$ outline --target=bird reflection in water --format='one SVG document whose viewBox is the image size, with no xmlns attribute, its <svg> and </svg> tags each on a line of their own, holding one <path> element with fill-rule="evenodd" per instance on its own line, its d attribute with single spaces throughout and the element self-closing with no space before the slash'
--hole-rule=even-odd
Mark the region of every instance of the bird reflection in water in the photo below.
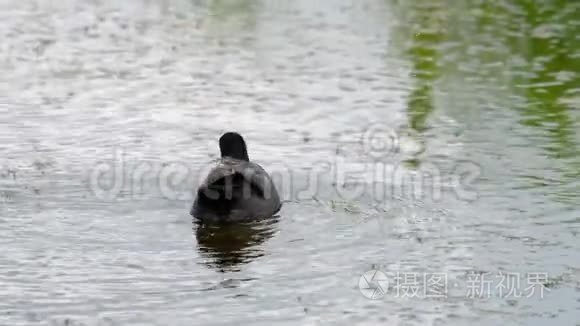
<svg viewBox="0 0 580 326">
<path fill-rule="evenodd" d="M 198 249 L 201 255 L 204 259 L 204 264 L 219 271 L 224 272 L 239 271 L 241 266 L 250 262 L 264 255 L 262 245 L 265 241 L 273 236 L 275 232 L 275 227 L 278 221 L 278 217 L 273 217 L 266 220 L 242 223 L 228 224 L 211 224 L 195 222 L 194 229 L 198 245 Z"/>
</svg>

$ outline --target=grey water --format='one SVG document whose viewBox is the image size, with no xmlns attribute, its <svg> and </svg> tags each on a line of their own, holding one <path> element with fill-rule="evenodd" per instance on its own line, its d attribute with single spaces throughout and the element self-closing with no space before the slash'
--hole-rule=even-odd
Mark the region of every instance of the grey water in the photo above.
<svg viewBox="0 0 580 326">
<path fill-rule="evenodd" d="M 580 325 L 580 46 L 580 2 L 574 1 L 513 0 L 457 2 L 448 0 L 274 1 L 99 0 L 73 1 L 4 0 L 0 2 L 0 298 L 0 325 Z M 227 226 L 197 226 L 188 214 L 196 187 L 218 157 L 217 139 L 223 132 L 235 130 L 245 136 L 251 158 L 273 174 L 285 203 L 274 220 Z"/>
</svg>

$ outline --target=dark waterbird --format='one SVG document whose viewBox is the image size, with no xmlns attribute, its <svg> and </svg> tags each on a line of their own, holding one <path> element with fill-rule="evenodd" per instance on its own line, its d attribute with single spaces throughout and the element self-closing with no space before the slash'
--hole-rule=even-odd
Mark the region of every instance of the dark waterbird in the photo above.
<svg viewBox="0 0 580 326">
<path fill-rule="evenodd" d="M 221 157 L 216 167 L 211 170 L 204 182 L 199 188 L 191 212 L 192 216 L 203 222 L 231 222 L 248 221 L 271 217 L 281 209 L 281 202 L 276 189 L 268 173 L 259 165 L 249 160 L 246 144 L 242 136 L 234 132 L 230 132 L 223 134 L 219 141 Z"/>
</svg>

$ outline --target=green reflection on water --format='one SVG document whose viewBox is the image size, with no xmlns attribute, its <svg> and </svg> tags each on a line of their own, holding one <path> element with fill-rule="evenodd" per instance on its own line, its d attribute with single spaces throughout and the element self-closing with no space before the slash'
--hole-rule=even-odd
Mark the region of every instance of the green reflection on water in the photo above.
<svg viewBox="0 0 580 326">
<path fill-rule="evenodd" d="M 552 158 L 565 158 L 576 157 L 578 153 L 577 145 L 574 140 L 575 134 L 574 122 L 570 116 L 571 107 L 562 101 L 573 92 L 578 92 L 580 85 L 577 72 L 580 62 L 575 54 L 580 45 L 576 37 L 580 30 L 573 22 L 579 23 L 580 19 L 578 6 L 573 4 L 569 5 L 565 1 L 540 2 L 517 1 L 526 13 L 526 32 L 522 37 L 523 46 L 512 50 L 525 58 L 526 64 L 525 69 L 531 73 L 514 79 L 514 85 L 522 91 L 527 100 L 526 105 L 521 109 L 522 119 L 521 123 L 527 126 L 540 128 L 548 132 L 551 143 L 542 146 Z"/>
<path fill-rule="evenodd" d="M 215 35 L 225 37 L 235 36 L 237 33 L 247 31 L 253 32 L 257 24 L 259 14 L 261 10 L 261 1 L 233 0 L 210 0 L 207 5 L 208 17 L 207 31 Z"/>
<path fill-rule="evenodd" d="M 403 3 L 398 9 L 398 14 L 402 14 L 403 20 L 412 23 L 399 25 L 394 29 L 397 36 L 403 38 L 403 51 L 411 63 L 411 76 L 413 80 L 413 86 L 407 100 L 407 112 L 409 123 L 409 128 L 413 130 L 417 142 L 423 143 L 423 134 L 428 128 L 427 121 L 434 109 L 434 84 L 441 74 L 439 63 L 440 52 L 438 48 L 440 43 L 445 39 L 444 12 L 439 1 L 419 1 L 411 3 Z M 418 168 L 420 161 L 419 157 L 422 152 L 414 155 L 403 161 L 408 168 Z M 407 37 L 411 41 L 404 41 Z"/>
<path fill-rule="evenodd" d="M 547 156 L 565 163 L 565 169 L 557 180 L 543 176 L 524 176 L 531 188 L 555 186 L 548 190 L 549 194 L 558 201 L 572 203 L 579 197 L 580 191 L 576 185 L 571 190 L 566 184 L 577 182 L 580 172 L 580 164 L 577 138 L 578 122 L 573 119 L 573 110 L 579 109 L 566 100 L 580 93 L 580 81 L 577 70 L 580 65 L 580 43 L 577 37 L 580 31 L 580 3 L 565 1 L 527 1 L 519 0 L 511 3 L 511 10 L 507 11 L 505 6 L 486 6 L 483 12 L 487 17 L 500 17 L 509 22 L 506 29 L 492 28 L 500 37 L 501 43 L 509 52 L 507 71 L 511 81 L 511 90 L 515 97 L 524 98 L 515 107 L 521 115 L 520 122 L 522 126 L 538 130 L 542 137 L 537 146 L 543 149 Z M 493 25 L 495 21 L 488 19 L 479 22 L 484 26 Z"/>
<path fill-rule="evenodd" d="M 434 94 L 438 89 L 438 81 L 455 79 L 455 89 L 449 89 L 449 93 L 467 91 L 462 102 L 456 106 L 466 111 L 478 106 L 477 110 L 491 109 L 477 105 L 479 98 L 484 103 L 496 103 L 491 110 L 511 110 L 520 116 L 519 123 L 522 128 L 535 130 L 534 135 L 539 139 L 535 145 L 542 150 L 548 158 L 557 160 L 566 166 L 559 179 L 552 183 L 547 179 L 541 182 L 558 186 L 576 182 L 580 173 L 578 138 L 577 101 L 580 90 L 580 79 L 578 75 L 580 58 L 580 2 L 560 0 L 475 1 L 468 4 L 448 0 L 426 1 L 419 0 L 410 2 L 389 1 L 397 12 L 397 25 L 394 30 L 399 40 L 397 46 L 404 48 L 404 55 L 411 65 L 413 88 L 409 96 L 407 111 L 410 128 L 422 134 L 429 129 L 428 119 L 437 107 L 434 103 Z M 558 200 L 577 198 L 580 190 L 563 187 L 558 187 L 551 195 Z M 530 187 L 537 187 L 539 175 L 528 179 Z M 476 118 L 474 123 L 494 123 L 481 121 Z M 444 94 L 444 97 L 452 97 L 456 94 Z"/>
</svg>

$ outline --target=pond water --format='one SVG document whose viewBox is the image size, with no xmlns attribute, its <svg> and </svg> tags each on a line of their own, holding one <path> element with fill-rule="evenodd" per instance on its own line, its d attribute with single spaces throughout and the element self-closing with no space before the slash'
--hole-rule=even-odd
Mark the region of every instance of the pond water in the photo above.
<svg viewBox="0 0 580 326">
<path fill-rule="evenodd" d="M 580 319 L 580 75 L 580 1 L 473 1 L 467 6 L 451 0 L 224 1 L 146 0 L 116 1 L 63 1 L 3 0 L 1 6 L 0 153 L 0 325 L 549 325 L 576 325 Z M 250 157 L 272 173 L 285 200 L 278 217 L 271 221 L 223 227 L 198 227 L 188 214 L 194 189 L 218 156 L 217 140 L 223 131 L 238 130 L 247 140 Z"/>
</svg>

